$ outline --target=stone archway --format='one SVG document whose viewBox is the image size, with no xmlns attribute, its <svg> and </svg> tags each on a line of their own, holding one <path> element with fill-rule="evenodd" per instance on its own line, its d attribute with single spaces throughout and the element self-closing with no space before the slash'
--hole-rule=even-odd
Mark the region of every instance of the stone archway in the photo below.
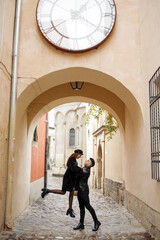
<svg viewBox="0 0 160 240">
<path fill-rule="evenodd" d="M 36 124 L 42 115 L 58 105 L 71 102 L 86 102 L 98 105 L 106 109 L 115 117 L 118 122 L 122 136 L 122 148 L 127 149 L 127 144 L 132 144 L 130 136 L 134 137 L 138 131 L 137 127 L 137 123 L 143 123 L 143 120 L 140 107 L 137 101 L 133 95 L 124 85 L 114 78 L 104 73 L 95 70 L 82 68 L 70 68 L 54 72 L 39 79 L 38 79 L 26 88 L 20 95 L 17 102 L 17 122 L 16 151 L 15 158 L 16 158 L 14 170 L 14 181 L 13 188 L 18 190 L 13 192 L 13 200 L 14 206 L 13 217 L 16 217 L 29 203 L 29 187 L 27 184 L 24 192 L 23 183 L 25 182 L 29 182 L 30 174 L 30 144 L 34 128 Z M 70 81 L 77 80 L 77 75 L 79 80 L 85 80 L 85 83 L 81 91 L 73 91 L 70 85 Z M 125 163 L 127 158 L 131 162 L 131 158 L 126 157 L 131 153 L 127 150 L 122 158 Z M 123 178 L 126 179 L 126 171 L 123 171 Z M 125 136 L 125 132 L 127 128 L 127 135 Z M 134 123 L 136 118 L 136 124 L 134 127 Z M 21 187 L 17 187 L 20 183 Z M 18 198 L 17 196 L 22 196 Z M 132 132 L 133 129 L 134 135 Z"/>
</svg>

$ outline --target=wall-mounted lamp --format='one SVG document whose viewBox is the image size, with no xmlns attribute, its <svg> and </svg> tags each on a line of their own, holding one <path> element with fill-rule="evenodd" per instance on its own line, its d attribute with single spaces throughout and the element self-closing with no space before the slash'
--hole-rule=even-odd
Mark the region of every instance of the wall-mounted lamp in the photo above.
<svg viewBox="0 0 160 240">
<path fill-rule="evenodd" d="M 75 81 L 77 82 L 70 82 L 70 84 L 73 90 L 81 90 L 83 86 L 84 82 L 79 82 Z"/>
</svg>

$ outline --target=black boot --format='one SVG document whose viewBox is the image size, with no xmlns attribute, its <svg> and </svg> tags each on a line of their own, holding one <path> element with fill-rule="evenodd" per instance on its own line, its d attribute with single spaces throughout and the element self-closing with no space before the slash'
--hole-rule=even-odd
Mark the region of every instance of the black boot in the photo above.
<svg viewBox="0 0 160 240">
<path fill-rule="evenodd" d="M 99 228 L 101 224 L 98 220 L 97 220 L 94 225 L 94 229 L 93 227 L 92 231 L 97 231 Z"/>
<path fill-rule="evenodd" d="M 78 227 L 74 227 L 73 230 L 85 229 L 84 228 L 84 224 L 82 224 L 81 222 L 76 226 Z"/>
<path fill-rule="evenodd" d="M 42 193 L 41 192 L 41 197 L 44 198 L 45 196 L 45 195 L 49 193 L 49 189 L 45 188 L 41 189 Z"/>
<path fill-rule="evenodd" d="M 66 213 L 66 215 L 70 215 L 71 217 L 75 218 L 75 214 L 73 210 L 74 209 L 69 208 Z"/>
</svg>

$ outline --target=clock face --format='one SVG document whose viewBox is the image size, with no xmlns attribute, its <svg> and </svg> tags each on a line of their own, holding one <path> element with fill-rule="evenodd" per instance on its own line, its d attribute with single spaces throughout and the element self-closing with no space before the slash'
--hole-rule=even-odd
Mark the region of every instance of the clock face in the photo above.
<svg viewBox="0 0 160 240">
<path fill-rule="evenodd" d="M 37 20 L 39 28 L 43 35 L 50 43 L 56 47 L 68 52 L 84 52 L 98 47 L 109 35 L 114 26 L 116 15 L 116 10 L 114 0 L 39 0 L 37 8 Z"/>
</svg>

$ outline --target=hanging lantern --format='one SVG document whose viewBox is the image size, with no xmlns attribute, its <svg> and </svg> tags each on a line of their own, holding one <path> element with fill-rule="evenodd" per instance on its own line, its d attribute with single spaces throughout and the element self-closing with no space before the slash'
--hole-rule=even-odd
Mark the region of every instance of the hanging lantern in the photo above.
<svg viewBox="0 0 160 240">
<path fill-rule="evenodd" d="M 71 86 L 73 90 L 81 90 L 83 86 L 84 82 L 79 82 L 75 81 L 77 82 L 70 82 Z"/>
</svg>

